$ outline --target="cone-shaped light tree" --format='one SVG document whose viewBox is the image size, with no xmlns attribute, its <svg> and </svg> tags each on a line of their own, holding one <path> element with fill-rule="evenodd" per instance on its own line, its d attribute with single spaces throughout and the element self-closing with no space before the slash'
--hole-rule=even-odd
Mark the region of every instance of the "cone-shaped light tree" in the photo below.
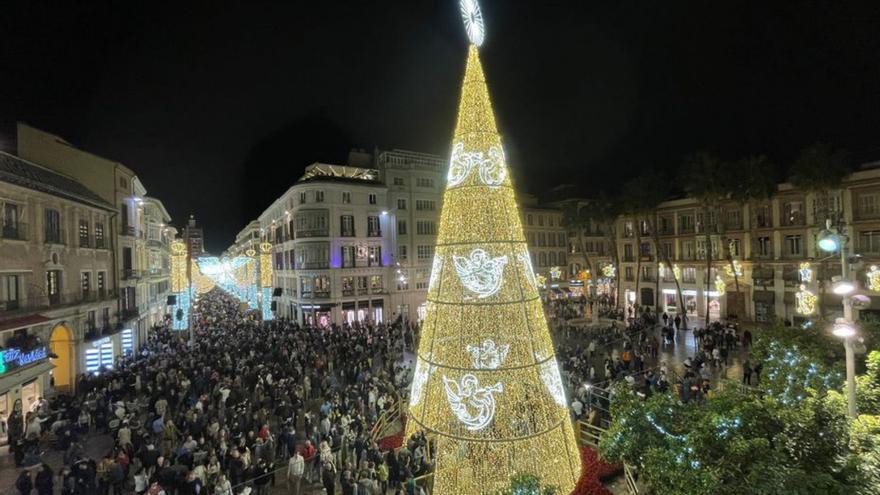
<svg viewBox="0 0 880 495">
<path fill-rule="evenodd" d="M 494 494 L 510 486 L 511 477 L 518 474 L 538 475 L 543 485 L 554 485 L 560 494 L 571 493 L 580 475 L 580 460 L 561 378 L 526 243 L 519 212 L 476 46 L 482 42 L 481 20 L 475 0 L 462 0 L 462 9 L 471 43 L 463 84 L 428 295 L 427 312 L 422 331 L 411 394 L 407 435 L 423 430 L 436 440 L 434 492 L 441 495 Z"/>
</svg>

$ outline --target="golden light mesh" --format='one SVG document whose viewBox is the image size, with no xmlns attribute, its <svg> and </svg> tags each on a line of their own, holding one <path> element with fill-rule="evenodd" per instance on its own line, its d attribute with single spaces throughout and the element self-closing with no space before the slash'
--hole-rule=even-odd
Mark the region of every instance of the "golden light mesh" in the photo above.
<svg viewBox="0 0 880 495">
<path fill-rule="evenodd" d="M 412 390 L 407 436 L 423 429 L 436 439 L 436 463 L 434 492 L 438 494 L 494 494 L 507 487 L 515 474 L 539 475 L 543 484 L 555 485 L 563 495 L 573 489 L 580 475 L 580 459 L 545 316 L 541 305 L 509 173 L 504 162 L 505 177 L 494 186 L 486 184 L 475 166 L 459 183 L 446 185 L 423 330 L 418 352 L 417 367 Z M 464 79 L 453 148 L 461 142 L 465 151 L 489 156 L 490 148 L 502 149 L 476 46 L 471 45 Z M 491 259 L 506 257 L 498 290 L 487 297 L 467 288 L 456 269 L 455 258 L 467 259 L 479 248 Z M 476 367 L 467 346 L 480 346 L 486 339 L 510 348 L 498 368 Z M 468 374 L 477 382 L 476 402 L 460 401 L 456 412 L 446 390 L 444 378 L 463 384 Z M 464 420 L 491 409 L 491 420 L 477 429 Z M 494 410 L 485 406 L 486 391 L 499 383 L 502 390 L 488 391 L 494 401 Z"/>
</svg>

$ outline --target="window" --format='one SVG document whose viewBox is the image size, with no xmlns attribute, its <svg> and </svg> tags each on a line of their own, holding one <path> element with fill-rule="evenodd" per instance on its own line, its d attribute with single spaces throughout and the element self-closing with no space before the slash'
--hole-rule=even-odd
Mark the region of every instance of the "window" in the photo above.
<svg viewBox="0 0 880 495">
<path fill-rule="evenodd" d="M 21 277 L 18 275 L 0 275 L 0 311 L 11 310 L 16 310 L 19 306 L 21 282 Z"/>
<path fill-rule="evenodd" d="M 547 245 L 550 247 L 556 247 L 556 236 L 552 234 L 554 233 L 549 233 L 547 237 L 548 237 L 548 240 Z"/>
<path fill-rule="evenodd" d="M 554 219 L 552 215 L 550 216 L 548 216 L 548 225 L 549 227 L 553 227 L 554 225 Z"/>
<path fill-rule="evenodd" d="M 633 248 L 632 244 L 625 244 L 624 247 L 624 261 L 633 261 L 634 259 L 633 252 Z"/>
<path fill-rule="evenodd" d="M 565 246 L 567 245 L 566 238 L 567 237 L 565 233 L 558 233 L 558 244 L 560 247 Z"/>
<path fill-rule="evenodd" d="M 103 297 L 106 293 L 106 272 L 102 271 L 97 272 L 97 277 L 96 281 L 99 294 Z"/>
<path fill-rule="evenodd" d="M 417 223 L 417 234 L 422 235 L 436 235 L 436 223 L 432 221 L 419 220 Z"/>
<path fill-rule="evenodd" d="M 342 277 L 341 284 L 343 296 L 349 296 L 354 294 L 354 277 Z"/>
<path fill-rule="evenodd" d="M 19 215 L 19 206 L 12 203 L 6 203 L 3 208 L 2 229 L 2 234 L 0 237 L 10 239 L 23 239 L 23 232 L 20 232 Z"/>
<path fill-rule="evenodd" d="M 56 210 L 46 208 L 44 216 L 44 224 L 45 242 L 48 243 L 61 244 L 61 232 L 60 213 Z"/>
<path fill-rule="evenodd" d="M 682 278 L 685 283 L 696 283 L 696 269 L 693 267 L 684 267 L 682 271 Z"/>
<path fill-rule="evenodd" d="M 540 252 L 539 255 L 539 266 L 548 266 L 547 256 L 545 252 Z"/>
<path fill-rule="evenodd" d="M 397 200 L 397 208 L 400 210 L 406 210 L 407 206 L 407 204 L 406 199 L 401 198 Z"/>
<path fill-rule="evenodd" d="M 799 201 L 784 202 L 783 209 L 783 215 L 782 222 L 788 226 L 796 226 L 804 224 L 804 211 L 803 202 Z"/>
<path fill-rule="evenodd" d="M 419 260 L 428 260 L 433 258 L 434 252 L 434 245 L 417 245 L 417 256 Z"/>
<path fill-rule="evenodd" d="M 546 236 L 545 232 L 538 232 L 537 235 L 538 246 L 541 247 L 545 247 L 546 245 Z"/>
<path fill-rule="evenodd" d="M 416 200 L 416 210 L 423 211 L 435 211 L 435 201 L 431 200 Z"/>
<path fill-rule="evenodd" d="M 741 243 L 740 239 L 733 238 L 735 239 L 729 239 L 728 246 L 729 251 L 731 256 L 737 257 L 741 255 L 741 246 L 740 248 Z"/>
<path fill-rule="evenodd" d="M 104 227 L 103 223 L 97 222 L 95 224 L 95 229 L 94 233 L 95 237 L 95 248 L 102 249 L 105 247 L 104 240 Z"/>
<path fill-rule="evenodd" d="M 659 217 L 659 233 L 664 235 L 673 233 L 672 220 L 668 217 Z"/>
<path fill-rule="evenodd" d="M 316 202 L 323 202 L 324 200 L 324 191 L 315 191 L 315 197 Z"/>
<path fill-rule="evenodd" d="M 404 261 L 408 259 L 407 254 L 407 246 L 405 245 L 399 245 L 398 248 L 398 259 L 402 261 Z"/>
<path fill-rule="evenodd" d="M 375 293 L 382 291 L 383 287 L 383 277 L 380 275 L 372 275 L 370 278 L 370 283 L 371 291 Z"/>
<path fill-rule="evenodd" d="M 860 194 L 858 197 L 858 216 L 861 218 L 875 218 L 880 216 L 880 194 L 874 193 L 869 194 Z"/>
<path fill-rule="evenodd" d="M 673 244 L 670 242 L 664 242 L 661 246 L 661 251 L 663 254 L 665 259 L 672 259 L 673 257 Z"/>
<path fill-rule="evenodd" d="M 61 280 L 61 270 L 48 270 L 46 278 L 46 292 L 50 304 L 56 304 L 60 303 L 61 287 L 60 288 Z"/>
<path fill-rule="evenodd" d="M 301 204 L 305 204 L 306 202 L 306 192 L 300 192 L 299 199 L 299 203 Z"/>
<path fill-rule="evenodd" d="M 772 256 L 772 247 L 771 238 L 768 236 L 762 236 L 757 238 L 757 255 L 763 257 L 767 257 Z"/>
<path fill-rule="evenodd" d="M 533 216 L 530 214 L 528 214 L 527 217 L 527 225 L 532 226 L 533 224 Z"/>
<path fill-rule="evenodd" d="M 129 247 L 123 247 L 123 271 L 132 271 L 132 249 Z"/>
<path fill-rule="evenodd" d="M 393 177 L 393 185 L 398 186 L 404 186 L 405 184 L 404 178 L 400 177 Z"/>
<path fill-rule="evenodd" d="M 790 256 L 799 256 L 801 253 L 801 236 L 797 235 L 786 235 L 785 238 L 785 253 Z"/>
<path fill-rule="evenodd" d="M 102 310 L 102 318 L 103 326 L 105 327 L 109 327 L 110 325 L 110 308 L 105 306 Z"/>
<path fill-rule="evenodd" d="M 368 196 L 369 205 L 370 204 L 374 205 L 377 204 L 377 195 L 372 193 Z"/>
<path fill-rule="evenodd" d="M 679 215 L 679 233 L 692 233 L 694 230 L 694 219 L 693 215 L 686 214 L 682 215 Z"/>
<path fill-rule="evenodd" d="M 81 285 L 83 296 L 88 296 L 91 291 L 91 281 L 90 272 L 81 272 Z"/>
<path fill-rule="evenodd" d="M 634 225 L 632 221 L 626 221 L 624 224 L 624 236 L 627 237 L 633 237 L 634 235 Z"/>
<path fill-rule="evenodd" d="M 641 275 L 642 281 L 649 282 L 655 281 L 654 276 L 653 268 L 649 266 L 643 266 L 642 269 L 642 273 Z"/>
<path fill-rule="evenodd" d="M 341 246 L 342 256 L 342 268 L 351 268 L 355 266 L 356 248 L 355 246 Z"/>
<path fill-rule="evenodd" d="M 88 220 L 81 219 L 79 222 L 79 247 L 89 247 L 89 224 Z"/>
<path fill-rule="evenodd" d="M 543 215 L 537 215 L 537 222 L 538 226 L 543 226 L 544 224 L 544 220 Z"/>
<path fill-rule="evenodd" d="M 380 225 L 378 216 L 367 216 L 368 232 L 368 237 L 381 237 L 381 232 Z"/>
<path fill-rule="evenodd" d="M 772 226 L 772 220 L 771 213 L 769 205 L 758 205 L 760 206 L 755 206 L 754 211 L 755 226 L 759 228 L 768 228 Z"/>
<path fill-rule="evenodd" d="M 742 228 L 742 211 L 738 208 L 728 208 L 724 210 L 724 221 L 728 229 L 732 229 L 736 230 Z"/>
<path fill-rule="evenodd" d="M 691 260 L 696 259 L 697 251 L 695 242 L 692 240 L 684 241 L 681 246 L 681 258 L 685 260 Z"/>
<path fill-rule="evenodd" d="M 368 266 L 382 266 L 381 253 L 381 246 L 370 246 L 368 249 Z"/>
<path fill-rule="evenodd" d="M 407 224 L 405 220 L 398 220 L 397 225 L 398 235 L 406 235 L 407 233 Z"/>
<path fill-rule="evenodd" d="M 632 267 L 626 267 L 625 270 L 625 280 L 628 281 L 633 281 L 634 279 L 634 272 Z"/>
<path fill-rule="evenodd" d="M 874 230 L 876 231 L 865 231 L 859 232 L 859 250 L 864 253 L 876 254 L 880 252 L 880 231 Z"/>
<path fill-rule="evenodd" d="M 420 187 L 429 188 L 433 188 L 434 186 L 434 179 L 432 178 L 428 178 L 421 177 L 417 178 L 417 186 Z"/>
<path fill-rule="evenodd" d="M 351 193 L 349 192 L 342 192 L 342 203 L 346 203 L 347 204 L 351 203 Z"/>
<path fill-rule="evenodd" d="M 644 257 L 648 257 L 651 256 L 651 247 L 649 243 L 641 243 L 640 246 L 640 256 Z"/>
<path fill-rule="evenodd" d="M 346 237 L 351 237 L 355 236 L 354 215 L 343 215 L 340 217 L 341 231 L 341 236 Z"/>
</svg>

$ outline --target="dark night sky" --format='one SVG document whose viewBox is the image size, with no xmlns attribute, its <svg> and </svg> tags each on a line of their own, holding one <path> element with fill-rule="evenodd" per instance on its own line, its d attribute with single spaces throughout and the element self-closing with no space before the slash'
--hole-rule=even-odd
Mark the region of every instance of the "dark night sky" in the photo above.
<svg viewBox="0 0 880 495">
<path fill-rule="evenodd" d="M 280 2 L 171 2 L 45 2 L 14 0 L 4 5 L 0 23 L 0 140 L 9 148 L 16 119 L 49 130 L 92 152 L 121 161 L 137 171 L 151 194 L 163 200 L 178 224 L 192 211 L 205 225 L 209 248 L 217 253 L 229 245 L 235 233 L 289 187 L 309 162 L 343 160 L 350 147 L 395 147 L 445 154 L 452 131 L 467 45 L 455 0 Z M 880 7 L 876 2 L 806 1 L 563 1 L 482 0 L 488 33 L 482 56 L 511 165 L 520 188 L 539 193 L 560 182 L 577 183 L 585 196 L 649 167 L 672 172 L 690 151 L 709 150 L 728 158 L 763 152 L 779 163 L 789 162 L 799 149 L 816 141 L 829 142 L 864 160 L 880 158 Z"/>
</svg>

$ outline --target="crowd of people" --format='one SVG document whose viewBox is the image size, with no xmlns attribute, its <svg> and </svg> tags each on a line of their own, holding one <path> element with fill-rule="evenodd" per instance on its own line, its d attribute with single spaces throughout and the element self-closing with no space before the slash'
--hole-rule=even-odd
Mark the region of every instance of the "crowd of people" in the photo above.
<svg viewBox="0 0 880 495">
<path fill-rule="evenodd" d="M 279 320 L 261 323 L 256 315 L 240 312 L 238 301 L 217 289 L 200 297 L 192 339 L 164 327 L 155 328 L 137 355 L 120 360 L 112 371 L 79 377 L 76 397 L 67 401 L 60 419 L 65 425 L 53 429 L 53 447 L 65 450 L 64 464 L 57 476 L 44 464 L 35 475 L 24 469 L 15 484 L 21 494 L 30 494 L 35 485 L 39 494 L 53 494 L 52 482 L 61 484 L 61 493 L 78 495 L 136 493 L 177 495 L 268 493 L 270 486 L 286 483 L 289 494 L 303 493 L 307 485 L 321 486 L 331 495 L 339 489 L 344 494 L 415 493 L 414 478 L 430 470 L 425 438 L 414 437 L 399 451 L 382 452 L 370 432 L 379 417 L 407 392 L 412 370 L 403 358 L 405 348 L 417 340 L 418 326 L 411 324 L 359 324 L 316 328 Z M 102 457 L 89 458 L 85 444 L 98 433 L 113 435 L 113 445 Z M 32 439 L 38 444 L 47 429 Z"/>
</svg>

